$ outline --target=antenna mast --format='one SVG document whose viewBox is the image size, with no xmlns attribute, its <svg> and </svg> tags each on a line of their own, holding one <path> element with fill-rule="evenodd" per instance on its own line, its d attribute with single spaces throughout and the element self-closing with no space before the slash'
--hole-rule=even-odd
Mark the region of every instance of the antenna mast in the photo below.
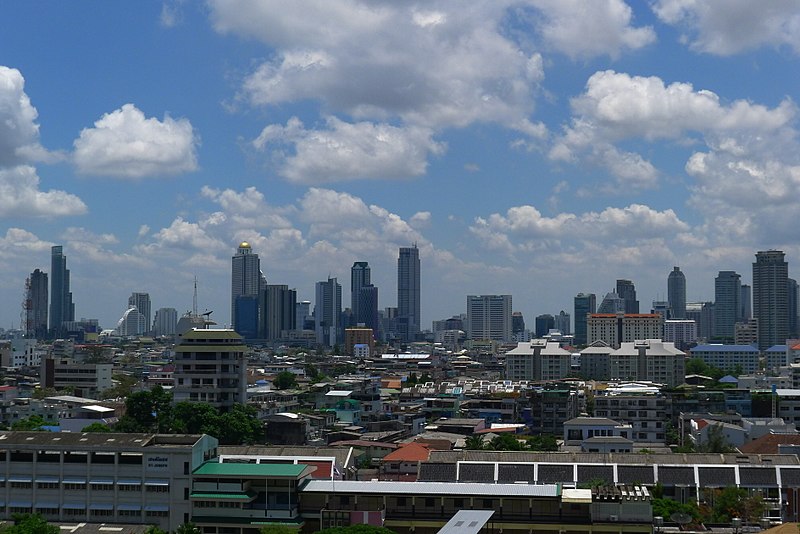
<svg viewBox="0 0 800 534">
<path fill-rule="evenodd" d="M 197 279 L 196 274 L 194 278 L 193 299 L 193 306 L 192 310 L 193 312 L 193 316 L 197 316 L 198 314 L 197 290 Z"/>
</svg>

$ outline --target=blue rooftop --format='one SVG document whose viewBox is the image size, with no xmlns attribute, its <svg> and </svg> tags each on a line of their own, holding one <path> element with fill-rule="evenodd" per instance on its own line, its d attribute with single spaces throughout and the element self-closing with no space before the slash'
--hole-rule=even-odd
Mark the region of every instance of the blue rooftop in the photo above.
<svg viewBox="0 0 800 534">
<path fill-rule="evenodd" d="M 785 353 L 787 349 L 787 345 L 783 344 L 785 345 L 775 345 L 765 350 L 767 351 L 764 352 L 776 352 Z"/>
<path fill-rule="evenodd" d="M 691 353 L 698 352 L 746 352 L 759 353 L 758 349 L 752 345 L 740 345 L 708 344 L 696 346 L 690 350 Z M 785 345 L 783 350 L 785 351 Z"/>
</svg>

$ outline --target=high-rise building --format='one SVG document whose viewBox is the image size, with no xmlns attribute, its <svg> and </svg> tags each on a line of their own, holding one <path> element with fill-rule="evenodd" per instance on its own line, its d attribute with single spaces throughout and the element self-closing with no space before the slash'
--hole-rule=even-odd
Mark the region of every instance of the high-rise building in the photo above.
<svg viewBox="0 0 800 534">
<path fill-rule="evenodd" d="M 575 331 L 574 342 L 578 345 L 587 345 L 587 315 L 596 312 L 596 296 L 592 293 L 579 293 L 574 299 L 574 309 Z"/>
<path fill-rule="evenodd" d="M 296 303 L 296 317 L 295 321 L 297 330 L 314 330 L 314 319 L 311 313 L 311 302 L 307 300 Z"/>
<path fill-rule="evenodd" d="M 663 326 L 664 318 L 658 314 L 605 314 L 600 313 L 589 315 L 587 322 L 588 345 L 601 340 L 613 348 L 619 348 L 621 343 L 643 340 L 658 340 L 663 339 Z"/>
<path fill-rule="evenodd" d="M 376 335 L 380 329 L 380 319 L 378 311 L 378 288 L 371 284 L 360 288 L 358 298 L 358 314 L 355 318 L 356 325 L 362 324 L 368 328 L 372 329 Z"/>
<path fill-rule="evenodd" d="M 550 330 L 555 328 L 555 320 L 552 314 L 542 314 L 535 317 L 535 334 L 536 338 L 543 338 Z"/>
<path fill-rule="evenodd" d="M 256 315 L 255 319 L 256 329 L 261 324 L 260 315 L 264 297 L 263 292 L 266 288 L 266 281 L 260 269 L 260 261 L 258 255 L 253 253 L 251 245 L 246 242 L 241 242 L 236 253 L 232 258 L 231 291 L 231 325 L 232 329 L 243 334 L 245 330 L 249 333 L 253 327 L 252 309 L 255 305 Z M 239 311 L 247 315 L 247 321 L 239 321 Z M 264 332 L 257 332 L 256 336 L 261 337 Z M 247 297 L 238 301 L 240 297 Z"/>
<path fill-rule="evenodd" d="M 740 306 L 741 289 L 740 275 L 733 271 L 719 271 L 718 275 L 715 279 L 715 325 L 713 333 L 713 338 L 733 344 L 735 337 L 735 323 L 740 320 L 741 304 Z"/>
<path fill-rule="evenodd" d="M 26 338 L 45 339 L 47 335 L 48 323 L 48 274 L 36 268 L 26 280 L 25 323 L 24 327 Z"/>
<path fill-rule="evenodd" d="M 621 279 L 616 280 L 616 292 L 625 302 L 625 314 L 639 314 L 639 303 L 637 299 L 635 287 L 631 280 Z"/>
<path fill-rule="evenodd" d="M 742 321 L 747 321 L 753 317 L 752 310 L 751 286 L 746 284 L 741 284 L 740 308 L 740 312 L 739 319 Z"/>
<path fill-rule="evenodd" d="M 356 323 L 362 322 L 359 310 L 360 292 L 362 287 L 371 285 L 371 271 L 368 262 L 354 262 L 351 271 L 351 310 Z"/>
<path fill-rule="evenodd" d="M 794 339 L 797 338 L 800 333 L 798 326 L 798 284 L 796 280 L 789 278 L 787 287 L 788 309 L 789 337 Z"/>
<path fill-rule="evenodd" d="M 571 322 L 571 316 L 562 309 L 559 314 L 554 317 L 554 328 L 559 331 L 564 335 L 567 336 L 571 334 L 571 328 L 570 330 Z"/>
<path fill-rule="evenodd" d="M 758 319 L 759 341 L 759 349 L 764 350 L 774 345 L 783 344 L 789 336 L 789 301 L 787 292 L 788 286 L 788 264 L 782 251 L 771 250 L 756 252 L 756 261 L 752 264 L 753 272 L 753 317 Z"/>
<path fill-rule="evenodd" d="M 668 300 L 673 319 L 685 319 L 686 309 L 686 281 L 685 276 L 678 266 L 675 266 L 672 272 L 668 275 L 667 288 Z"/>
<path fill-rule="evenodd" d="M 154 336 L 158 337 L 175 335 L 178 320 L 177 311 L 175 308 L 160 308 L 156 311 L 152 328 Z"/>
<path fill-rule="evenodd" d="M 468 295 L 467 300 L 467 338 L 476 341 L 486 341 L 490 340 L 504 342 L 509 342 L 513 340 L 511 316 L 512 312 L 512 295 Z"/>
<path fill-rule="evenodd" d="M 522 312 L 517 311 L 512 313 L 512 333 L 516 339 L 518 335 L 524 334 L 525 328 L 525 324 L 524 317 Z"/>
<path fill-rule="evenodd" d="M 293 289 L 290 290 L 287 285 L 266 285 L 265 311 L 264 315 L 267 323 L 264 325 L 265 337 L 268 341 L 274 341 L 282 338 L 283 333 L 292 330 L 296 329 L 296 291 Z"/>
<path fill-rule="evenodd" d="M 414 341 L 420 331 L 421 317 L 421 285 L 419 250 L 415 244 L 411 247 L 403 247 L 399 248 L 398 265 L 398 282 L 397 286 L 398 294 L 397 302 L 398 314 L 397 321 L 399 338 L 404 341 Z"/>
<path fill-rule="evenodd" d="M 616 292 L 610 292 L 605 296 L 597 310 L 597 313 L 616 314 L 621 313 L 625 313 L 626 305 L 626 301 L 619 296 Z"/>
<path fill-rule="evenodd" d="M 116 334 L 124 337 L 141 336 L 147 328 L 147 324 L 143 315 L 139 312 L 135 306 L 129 306 L 119 320 L 114 331 Z"/>
<path fill-rule="evenodd" d="M 66 257 L 63 253 L 63 246 L 52 246 L 51 252 L 50 295 L 50 311 L 49 315 L 51 332 L 56 337 L 62 334 L 62 326 L 64 322 L 70 321 L 74 321 L 75 314 L 75 310 L 70 289 L 70 271 L 66 267 Z"/>
<path fill-rule="evenodd" d="M 326 346 L 331 347 L 342 342 L 343 338 L 343 332 L 341 322 L 341 287 L 336 278 L 330 278 L 326 281 L 321 281 L 316 283 L 316 299 L 314 315 L 317 343 Z"/>
<path fill-rule="evenodd" d="M 691 302 L 687 304 L 686 319 L 695 321 L 697 325 L 697 335 L 699 340 L 704 341 L 708 341 L 712 339 L 715 326 L 715 321 L 714 304 L 711 302 Z"/>
<path fill-rule="evenodd" d="M 131 294 L 128 300 L 128 307 L 134 307 L 138 310 L 142 317 L 144 322 L 141 331 L 137 332 L 137 335 L 146 334 L 151 323 L 151 303 L 149 293 L 135 292 Z"/>
</svg>

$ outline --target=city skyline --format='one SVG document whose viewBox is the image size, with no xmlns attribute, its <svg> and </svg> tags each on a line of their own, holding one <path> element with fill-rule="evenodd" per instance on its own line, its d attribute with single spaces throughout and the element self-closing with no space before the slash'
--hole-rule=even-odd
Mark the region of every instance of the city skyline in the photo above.
<svg viewBox="0 0 800 534">
<path fill-rule="evenodd" d="M 800 7 L 786 3 L 681 3 L 673 0 L 564 2 L 529 1 L 419 4 L 377 4 L 354 1 L 286 5 L 270 2 L 154 2 L 132 10 L 124 4 L 101 4 L 90 11 L 54 3 L 45 10 L 21 1 L 3 6 L 0 29 L 0 184 L 6 193 L 0 206 L 0 274 L 0 327 L 19 327 L 25 278 L 37 268 L 50 274 L 49 247 L 61 245 L 69 260 L 75 317 L 97 318 L 111 328 L 132 290 L 150 292 L 155 306 L 191 311 L 193 278 L 197 275 L 201 311 L 213 309 L 216 322 L 230 325 L 230 256 L 237 242 L 248 241 L 259 253 L 268 280 L 297 289 L 298 300 L 314 300 L 314 284 L 329 275 L 345 281 L 353 261 L 369 261 L 381 308 L 395 305 L 397 249 L 417 242 L 423 264 L 421 326 L 462 311 L 466 294 L 510 294 L 526 318 L 572 310 L 576 293 L 607 294 L 619 278 L 633 280 L 642 312 L 655 300 L 667 300 L 665 279 L 672 266 L 680 266 L 687 280 L 686 302 L 714 300 L 713 280 L 718 270 L 736 271 L 750 284 L 752 254 L 759 250 L 784 250 L 790 266 L 800 258 L 800 242 L 791 215 L 800 208 L 797 70 Z M 57 47 L 31 47 L 30 38 L 44 30 Z"/>
</svg>

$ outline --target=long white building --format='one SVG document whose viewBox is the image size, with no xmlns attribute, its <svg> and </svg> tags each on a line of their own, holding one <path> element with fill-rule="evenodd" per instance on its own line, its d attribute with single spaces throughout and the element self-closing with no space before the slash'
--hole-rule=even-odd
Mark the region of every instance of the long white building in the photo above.
<svg viewBox="0 0 800 534">
<path fill-rule="evenodd" d="M 467 338 L 473 340 L 488 340 L 504 342 L 509 342 L 513 340 L 512 325 L 512 295 L 468 295 L 467 300 Z"/>
<path fill-rule="evenodd" d="M 602 341 L 614 348 L 619 348 L 622 343 L 645 339 L 663 339 L 663 317 L 659 314 L 610 314 L 600 313 L 598 314 L 589 314 L 587 321 L 587 343 L 591 344 L 596 341 Z"/>
</svg>

